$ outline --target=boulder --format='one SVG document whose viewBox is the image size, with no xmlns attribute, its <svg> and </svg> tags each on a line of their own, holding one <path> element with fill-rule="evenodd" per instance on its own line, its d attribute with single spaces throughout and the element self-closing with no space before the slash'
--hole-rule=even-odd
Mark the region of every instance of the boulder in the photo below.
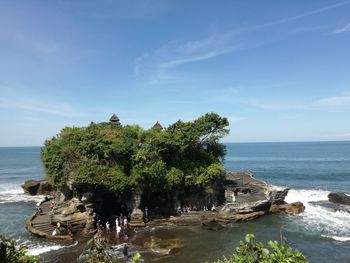
<svg viewBox="0 0 350 263">
<path fill-rule="evenodd" d="M 302 202 L 293 202 L 295 203 L 277 205 L 275 204 L 271 206 L 270 211 L 272 213 L 278 213 L 293 214 L 293 215 L 298 214 L 304 211 L 305 209 L 305 207 Z"/>
<path fill-rule="evenodd" d="M 24 189 L 25 194 L 34 195 L 49 195 L 51 194 L 53 190 L 51 184 L 45 179 L 43 180 L 28 180 L 22 185 L 23 191 Z"/>
<path fill-rule="evenodd" d="M 344 193 L 337 192 L 333 192 L 328 195 L 329 201 L 334 203 L 339 204 L 350 205 L 350 196 L 349 196 Z"/>
</svg>

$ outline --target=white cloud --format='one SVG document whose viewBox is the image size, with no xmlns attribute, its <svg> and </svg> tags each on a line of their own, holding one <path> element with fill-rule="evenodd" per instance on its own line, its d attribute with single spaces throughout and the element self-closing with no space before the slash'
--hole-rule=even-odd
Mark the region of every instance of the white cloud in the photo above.
<svg viewBox="0 0 350 263">
<path fill-rule="evenodd" d="M 350 32 L 350 23 L 348 23 L 348 24 L 335 30 L 334 29 L 334 33 L 339 33 Z"/>
</svg>

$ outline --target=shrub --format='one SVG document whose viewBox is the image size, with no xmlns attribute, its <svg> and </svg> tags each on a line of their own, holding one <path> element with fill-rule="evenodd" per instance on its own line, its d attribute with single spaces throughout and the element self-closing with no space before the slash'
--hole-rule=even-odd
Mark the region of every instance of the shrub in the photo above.
<svg viewBox="0 0 350 263">
<path fill-rule="evenodd" d="M 247 234 L 244 241 L 240 241 L 240 245 L 236 249 L 235 253 L 229 258 L 223 258 L 225 259 L 215 261 L 215 263 L 307 263 L 308 261 L 304 255 L 300 251 L 292 249 L 287 243 L 280 243 L 276 241 L 269 241 L 267 249 L 262 242 L 254 242 L 255 238 L 253 234 Z"/>
<path fill-rule="evenodd" d="M 36 263 L 41 262 L 41 259 L 37 257 L 33 256 L 27 255 L 27 249 L 26 247 L 22 245 L 18 245 L 15 240 L 10 239 L 2 235 L 0 235 L 0 262 L 5 263 Z"/>
</svg>

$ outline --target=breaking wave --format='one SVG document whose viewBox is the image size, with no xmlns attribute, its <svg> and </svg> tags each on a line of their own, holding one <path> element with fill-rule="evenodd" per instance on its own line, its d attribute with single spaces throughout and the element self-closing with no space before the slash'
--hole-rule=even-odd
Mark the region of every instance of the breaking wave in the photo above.
<svg viewBox="0 0 350 263">
<path fill-rule="evenodd" d="M 298 215 L 295 219 L 300 231 L 316 235 L 320 235 L 326 238 L 331 238 L 337 241 L 341 241 L 343 242 L 350 241 L 350 213 L 343 211 L 334 211 L 327 209 L 327 208 L 317 204 L 318 201 L 327 201 L 328 197 L 329 191 L 319 190 L 291 189 L 285 199 L 288 203 L 300 201 L 304 204 L 305 208 L 304 212 Z"/>
</svg>

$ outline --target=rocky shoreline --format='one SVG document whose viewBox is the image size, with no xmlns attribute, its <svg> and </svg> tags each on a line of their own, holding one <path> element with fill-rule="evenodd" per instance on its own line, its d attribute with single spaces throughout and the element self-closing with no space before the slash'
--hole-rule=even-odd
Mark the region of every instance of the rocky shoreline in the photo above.
<svg viewBox="0 0 350 263">
<path fill-rule="evenodd" d="M 262 181 L 255 179 L 253 174 L 249 172 L 226 172 L 222 191 L 225 196 L 225 200 L 221 204 L 217 204 L 214 211 L 205 211 L 202 209 L 188 211 L 184 213 L 179 213 L 167 216 L 152 214 L 146 221 L 144 213 L 140 208 L 140 195 L 134 195 L 130 203 L 124 203 L 132 208 L 130 226 L 133 227 L 170 225 L 189 225 L 187 226 L 201 225 L 205 228 L 213 230 L 221 229 L 227 224 L 242 221 L 248 221 L 256 219 L 262 216 L 274 213 L 297 214 L 303 212 L 305 208 L 301 202 L 288 204 L 283 200 L 288 193 L 289 188 L 280 188 L 269 185 Z M 59 192 L 49 192 L 50 186 L 47 186 L 48 182 L 44 180 L 37 181 L 29 180 L 22 186 L 25 192 L 32 195 L 45 193 L 54 195 L 55 206 L 49 213 L 50 224 L 54 226 L 58 223 L 64 226 L 69 226 L 75 237 L 80 235 L 87 236 L 96 232 L 96 220 L 98 216 L 96 207 L 99 203 L 104 201 L 96 198 L 96 193 L 89 191 L 80 194 L 72 189 L 65 189 Z M 38 235 L 37 231 L 31 227 L 27 229 L 34 234 Z M 47 233 L 47 235 L 39 235 L 49 238 L 51 233 Z M 27 224 L 31 225 L 31 221 Z"/>
</svg>

